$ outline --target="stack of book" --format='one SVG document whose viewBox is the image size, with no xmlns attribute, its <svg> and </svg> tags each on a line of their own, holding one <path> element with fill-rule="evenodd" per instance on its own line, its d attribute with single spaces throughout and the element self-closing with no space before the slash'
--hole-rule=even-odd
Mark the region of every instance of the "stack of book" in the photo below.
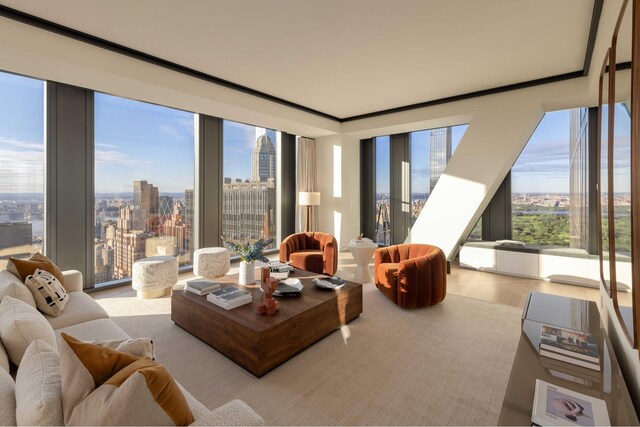
<svg viewBox="0 0 640 427">
<path fill-rule="evenodd" d="M 220 289 L 220 284 L 208 279 L 200 278 L 198 279 L 190 280 L 186 282 L 185 290 L 196 294 L 201 296 L 206 295 L 210 292 Z"/>
<path fill-rule="evenodd" d="M 540 346 L 540 355 L 568 363 L 597 371 L 600 371 L 600 357 L 595 338 L 590 334 L 554 326 L 542 325 L 541 329 Z"/>
<path fill-rule="evenodd" d="M 207 298 L 208 301 L 221 307 L 228 310 L 247 304 L 252 302 L 252 296 L 250 292 L 231 286 L 221 288 L 212 292 L 208 293 Z"/>
</svg>

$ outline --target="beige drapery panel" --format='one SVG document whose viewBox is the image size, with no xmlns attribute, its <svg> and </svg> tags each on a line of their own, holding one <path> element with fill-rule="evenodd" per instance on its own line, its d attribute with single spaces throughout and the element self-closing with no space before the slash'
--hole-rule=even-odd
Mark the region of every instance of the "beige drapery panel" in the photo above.
<svg viewBox="0 0 640 427">
<path fill-rule="evenodd" d="M 319 191 L 318 187 L 316 169 L 316 143 L 315 139 L 303 137 L 298 137 L 297 142 L 296 192 L 312 192 Z M 297 211 L 297 221 L 296 219 L 297 230 L 304 230 L 305 228 L 307 206 L 298 206 Z M 318 216 L 317 207 L 312 207 L 311 225 L 310 229 L 314 231 L 318 231 Z M 296 193 L 296 201 L 298 196 Z"/>
</svg>

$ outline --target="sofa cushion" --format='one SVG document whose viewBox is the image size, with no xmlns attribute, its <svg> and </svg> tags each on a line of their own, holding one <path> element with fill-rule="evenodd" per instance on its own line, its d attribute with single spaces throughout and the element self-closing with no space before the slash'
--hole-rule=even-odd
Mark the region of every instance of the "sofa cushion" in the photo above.
<svg viewBox="0 0 640 427">
<path fill-rule="evenodd" d="M 209 412 L 197 418 L 192 425 L 195 426 L 215 426 L 219 425 L 230 426 L 257 426 L 265 424 L 264 420 L 256 413 L 243 401 L 236 399 Z"/>
<path fill-rule="evenodd" d="M 51 326 L 36 309 L 17 299 L 7 296 L 0 303 L 0 337 L 10 359 L 18 367 L 25 352 L 31 343 L 37 339 L 42 339 L 53 347 L 57 346 L 54 332 Z"/>
<path fill-rule="evenodd" d="M 101 425 L 187 425 L 193 423 L 194 419 L 187 402 L 179 387 L 164 367 L 148 359 L 134 356 L 111 349 L 80 341 L 63 333 L 60 349 L 63 390 L 63 405 L 66 424 Z"/>
<path fill-rule="evenodd" d="M 34 340 L 25 353 L 17 372 L 15 389 L 16 407 L 16 420 L 18 426 L 59 426 L 64 424 L 62 405 L 61 382 L 59 356 L 54 348 L 42 340 Z"/>
<path fill-rule="evenodd" d="M 106 311 L 89 295 L 83 292 L 68 292 L 68 300 L 62 313 L 57 317 L 45 315 L 46 319 L 51 325 L 56 330 L 92 320 L 109 317 Z M 108 338 L 115 339 L 120 337 L 110 337 Z"/>
<path fill-rule="evenodd" d="M 27 276 L 33 274 L 37 268 L 47 271 L 55 276 L 63 286 L 65 283 L 65 278 L 61 271 L 55 263 L 45 256 L 40 253 L 36 253 L 28 260 L 14 258 L 10 258 L 6 269 L 24 282 Z"/>
<path fill-rule="evenodd" d="M 0 369 L 0 426 L 16 426 L 16 411 L 15 388 L 15 384 L 13 379 L 8 372 Z"/>
<path fill-rule="evenodd" d="M 9 359 L 3 344 L 2 343 L 0 339 L 0 368 L 1 368 L 7 372 L 10 372 Z"/>
<path fill-rule="evenodd" d="M 36 303 L 29 289 L 23 284 L 21 280 L 6 270 L 0 270 L 0 301 L 7 295 L 20 300 L 35 308 L 36 308 Z"/>
<path fill-rule="evenodd" d="M 102 341 L 120 339 L 127 339 L 129 337 L 119 326 L 109 319 L 97 319 L 91 321 L 85 322 L 59 329 L 55 331 L 58 342 L 59 343 L 61 333 L 65 333 L 83 341 Z"/>
<path fill-rule="evenodd" d="M 58 317 L 61 313 L 68 299 L 67 292 L 54 275 L 42 269 L 37 269 L 32 275 L 28 275 L 25 280 L 25 284 L 33 296 L 38 310 L 53 317 Z"/>
</svg>

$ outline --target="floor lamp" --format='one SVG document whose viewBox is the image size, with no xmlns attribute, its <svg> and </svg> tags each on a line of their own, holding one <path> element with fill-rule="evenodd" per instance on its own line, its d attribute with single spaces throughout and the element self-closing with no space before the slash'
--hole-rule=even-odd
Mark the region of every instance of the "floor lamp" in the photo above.
<svg viewBox="0 0 640 427">
<path fill-rule="evenodd" d="M 311 224 L 311 207 L 320 205 L 320 192 L 299 192 L 298 197 L 298 202 L 300 206 L 307 206 L 307 214 L 305 232 L 310 232 Z"/>
</svg>

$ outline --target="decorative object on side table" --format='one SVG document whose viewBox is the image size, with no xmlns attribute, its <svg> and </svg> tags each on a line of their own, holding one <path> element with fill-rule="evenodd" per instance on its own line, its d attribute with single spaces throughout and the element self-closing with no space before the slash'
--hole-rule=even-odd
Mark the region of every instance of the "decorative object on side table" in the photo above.
<svg viewBox="0 0 640 427">
<path fill-rule="evenodd" d="M 564 425 L 571 426 L 606 426 L 611 425 L 606 404 L 604 400 L 580 393 L 536 379 L 531 425 L 538 426 Z"/>
<path fill-rule="evenodd" d="M 275 278 L 268 277 L 266 281 L 262 281 L 261 287 L 263 292 L 263 303 L 256 308 L 256 313 L 261 314 L 274 315 L 279 309 L 279 304 L 273 297 L 274 292 L 278 286 L 278 282 Z"/>
<path fill-rule="evenodd" d="M 244 286 L 255 284 L 255 261 L 269 262 L 262 252 L 265 248 L 272 244 L 274 240 L 273 238 L 265 239 L 260 239 L 254 242 L 238 242 L 226 241 L 223 236 L 224 245 L 232 252 L 241 257 L 241 261 L 239 271 L 239 284 Z"/>
</svg>

